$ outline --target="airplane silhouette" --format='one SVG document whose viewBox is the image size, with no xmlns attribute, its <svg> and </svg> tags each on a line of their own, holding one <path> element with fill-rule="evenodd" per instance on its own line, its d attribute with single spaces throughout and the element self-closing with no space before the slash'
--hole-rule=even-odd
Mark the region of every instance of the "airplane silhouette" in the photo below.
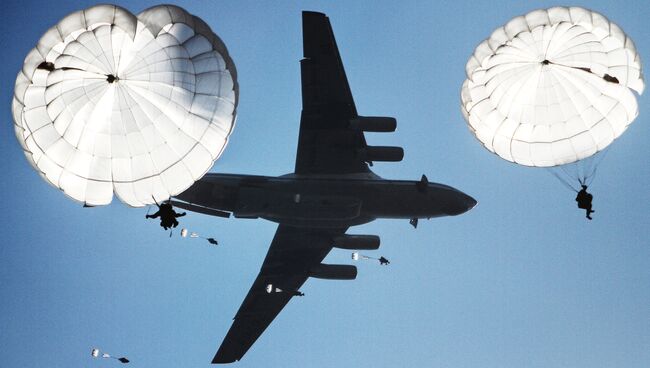
<svg viewBox="0 0 650 368">
<path fill-rule="evenodd" d="M 375 161 L 401 162 L 404 150 L 400 147 L 367 146 L 363 132 L 393 132 L 397 121 L 390 117 L 368 117 L 358 115 L 328 17 L 321 13 L 307 11 L 302 13 L 304 57 L 301 61 L 302 109 L 298 147 L 294 173 L 276 177 L 209 173 L 172 201 L 173 205 L 187 210 L 214 216 L 244 218 L 262 218 L 280 224 L 258 275 L 237 313 L 231 327 L 211 363 L 229 363 L 240 360 L 293 296 L 301 296 L 300 288 L 309 277 L 342 280 L 356 279 L 356 266 L 322 264 L 323 260 L 332 248 L 369 250 L 379 248 L 379 236 L 345 234 L 349 227 L 370 222 L 378 218 L 407 219 L 416 228 L 418 219 L 459 215 L 473 208 L 477 202 L 471 197 L 447 185 L 430 183 L 424 175 L 419 181 L 383 180 L 368 168 Z"/>
</svg>

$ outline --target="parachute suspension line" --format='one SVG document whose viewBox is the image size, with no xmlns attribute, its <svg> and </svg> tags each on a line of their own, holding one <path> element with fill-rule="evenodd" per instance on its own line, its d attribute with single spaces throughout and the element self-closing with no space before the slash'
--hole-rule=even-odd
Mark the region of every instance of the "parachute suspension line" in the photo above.
<svg viewBox="0 0 650 368">
<path fill-rule="evenodd" d="M 561 182 L 565 186 L 576 192 L 578 192 L 580 188 L 575 188 L 576 182 L 581 186 L 590 186 L 594 180 L 599 166 L 609 151 L 609 147 L 607 147 L 594 155 L 573 163 L 552 167 L 548 167 L 547 170 Z"/>
<path fill-rule="evenodd" d="M 577 179 L 581 185 L 587 185 L 587 181 L 593 171 L 594 164 L 595 160 L 593 155 L 589 157 L 584 159 L 575 163 L 574 163 L 578 168 Z"/>
<path fill-rule="evenodd" d="M 553 168 L 548 168 L 548 170 L 547 171 L 557 178 L 565 187 L 577 193 L 579 190 L 575 188 L 564 178 L 560 176 L 557 172 L 553 171 Z M 565 172 L 568 176 L 568 174 L 566 171 Z"/>
<path fill-rule="evenodd" d="M 587 176 L 585 177 L 585 181 L 584 185 L 590 186 L 594 179 L 595 179 L 598 167 L 605 157 L 609 151 L 609 146 L 597 154 L 598 157 L 594 156 L 592 156 L 593 160 L 592 165 L 593 166 L 591 170 Z"/>
<path fill-rule="evenodd" d="M 572 163 L 567 165 L 565 165 L 559 166 L 565 174 L 566 176 L 567 177 L 580 181 L 579 168 L 576 163 Z M 575 169 L 575 173 L 569 170 L 569 165 L 574 169 Z"/>
<path fill-rule="evenodd" d="M 594 169 L 588 178 L 585 179 L 584 185 L 589 187 L 595 178 L 597 171 L 597 167 L 594 167 Z"/>
<path fill-rule="evenodd" d="M 593 161 L 590 157 L 589 160 L 583 164 L 584 165 L 580 168 L 582 169 L 579 180 L 581 184 L 582 185 L 586 185 L 587 180 L 589 176 L 592 171 Z"/>
<path fill-rule="evenodd" d="M 157 207 L 160 207 L 160 205 L 156 200 L 154 196 L 153 195 L 151 196 L 153 200 Z"/>
</svg>

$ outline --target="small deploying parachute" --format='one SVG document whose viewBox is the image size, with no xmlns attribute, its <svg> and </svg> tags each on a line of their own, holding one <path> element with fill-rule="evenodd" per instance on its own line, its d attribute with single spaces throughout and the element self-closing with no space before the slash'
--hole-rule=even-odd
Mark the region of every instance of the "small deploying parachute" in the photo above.
<svg viewBox="0 0 650 368">
<path fill-rule="evenodd" d="M 218 245 L 218 241 L 213 238 L 207 238 L 202 236 L 195 232 L 189 232 L 188 229 L 184 228 L 181 231 L 181 237 L 186 238 L 189 236 L 191 238 L 200 238 L 205 240 L 209 243 L 213 245 Z"/>
<path fill-rule="evenodd" d="M 478 45 L 466 66 L 467 79 L 463 83 L 461 93 L 461 111 L 471 131 L 486 149 L 509 161 L 526 166 L 553 167 L 569 164 L 590 158 L 607 147 L 622 134 L 638 115 L 638 105 L 633 90 L 640 94 L 644 89 L 640 58 L 631 39 L 616 25 L 599 13 L 577 7 L 556 7 L 548 9 L 537 10 L 515 18 L 495 30 L 490 37 Z M 595 173 L 595 167 L 578 170 L 577 179 L 584 186 Z M 565 182 L 577 192 L 576 186 Z"/>
<path fill-rule="evenodd" d="M 362 255 L 357 252 L 353 252 L 351 256 L 352 260 L 357 261 L 361 259 L 369 259 L 376 260 L 380 262 L 380 265 L 386 265 L 391 264 L 389 260 L 382 256 L 379 258 L 372 257 L 364 255 Z"/>
<path fill-rule="evenodd" d="M 15 132 L 29 162 L 47 182 L 63 191 L 68 196 L 89 206 L 110 204 L 114 193 L 123 202 L 131 206 L 140 207 L 169 198 L 185 190 L 206 173 L 222 153 L 234 126 L 239 91 L 235 66 L 224 44 L 201 19 L 174 5 L 159 5 L 145 10 L 136 16 L 125 9 L 114 5 L 98 5 L 68 15 L 43 35 L 34 49 L 30 51 L 16 80 L 12 108 Z"/>
<path fill-rule="evenodd" d="M 128 363 L 131 361 L 125 357 L 119 357 L 121 358 L 114 357 L 107 353 L 103 353 L 100 358 L 106 358 L 115 359 L 124 364 Z M 100 357 L 100 353 L 99 349 L 95 348 L 93 348 L 91 352 L 91 356 L 94 358 L 98 358 Z"/>
<path fill-rule="evenodd" d="M 303 296 L 306 295 L 298 290 L 284 290 L 280 288 L 276 287 L 272 284 L 267 284 L 265 288 L 267 294 L 280 293 L 287 293 L 293 296 Z"/>
</svg>

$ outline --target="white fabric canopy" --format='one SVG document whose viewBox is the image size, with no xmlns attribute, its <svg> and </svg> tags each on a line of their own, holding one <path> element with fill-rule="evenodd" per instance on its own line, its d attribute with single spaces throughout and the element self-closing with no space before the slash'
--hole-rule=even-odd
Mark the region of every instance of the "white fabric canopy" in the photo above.
<svg viewBox="0 0 650 368">
<path fill-rule="evenodd" d="M 180 193 L 205 174 L 221 154 L 234 127 L 238 94 L 238 87 L 235 67 L 224 44 L 202 20 L 175 6 L 165 5 L 152 7 L 135 16 L 121 7 L 110 5 L 98 5 L 69 15 L 47 31 L 26 58 L 22 69 L 17 76 L 12 107 L 16 135 L 29 161 L 42 177 L 74 199 L 89 205 L 102 205 L 110 203 L 114 192 L 123 202 L 131 206 L 144 206 Z"/>
<path fill-rule="evenodd" d="M 602 150 L 623 133 L 639 113 L 636 98 L 631 89 L 642 94 L 644 87 L 640 59 L 632 41 L 619 27 L 598 13 L 578 7 L 557 7 L 544 10 L 537 10 L 514 19 L 494 31 L 490 37 L 478 45 L 466 66 L 467 79 L 463 84 L 461 94 L 461 110 L 473 134 L 490 151 L 509 161 L 524 165 L 545 167 L 566 164 L 588 157 Z"/>
</svg>

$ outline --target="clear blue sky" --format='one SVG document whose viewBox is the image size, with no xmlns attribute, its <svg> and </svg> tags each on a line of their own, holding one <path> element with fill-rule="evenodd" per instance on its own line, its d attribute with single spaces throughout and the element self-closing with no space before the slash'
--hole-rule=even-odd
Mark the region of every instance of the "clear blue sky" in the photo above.
<svg viewBox="0 0 650 368">
<path fill-rule="evenodd" d="M 216 1 L 178 2 L 180 6 L 203 18 L 226 43 L 237 66 L 241 90 L 238 123 L 230 143 L 213 172 L 281 175 L 293 170 L 300 114 L 301 9 L 325 12 L 331 20 L 358 109 L 361 114 L 395 116 L 399 127 L 394 134 L 368 134 L 369 144 L 404 146 L 404 162 L 377 164 L 374 169 L 382 178 L 417 179 L 425 172 L 431 181 L 452 185 L 479 199 L 479 206 L 463 216 L 422 222 L 416 231 L 405 221 L 382 220 L 350 230 L 354 233 L 378 234 L 383 246 L 369 255 L 384 255 L 392 261 L 389 267 L 360 262 L 357 281 L 309 280 L 303 289 L 307 296 L 292 301 L 236 367 L 480 367 L 484 368 L 613 367 L 640 368 L 650 366 L 650 181 L 647 143 L 650 139 L 648 95 L 640 96 L 640 116 L 609 151 L 593 184 L 595 219 L 589 223 L 575 206 L 574 195 L 545 170 L 513 166 L 484 150 L 468 131 L 459 109 L 465 62 L 479 42 L 512 17 L 560 3 L 545 1 L 499 1 L 350 1 L 298 2 Z M 167 237 L 155 223 L 143 220 L 147 209 L 131 209 L 118 202 L 103 208 L 85 209 L 42 181 L 26 161 L 14 137 L 10 107 L 16 73 L 42 33 L 68 13 L 94 4 L 86 1 L 9 1 L 4 1 L 0 29 L 1 168 L 0 325 L 1 367 L 108 367 L 120 363 L 91 360 L 91 346 L 131 358 L 131 367 L 207 367 L 260 267 L 277 225 L 263 220 L 219 219 L 195 214 L 183 218 L 183 226 L 221 241 L 217 249 L 202 241 Z M 601 12 L 622 27 L 635 41 L 642 58 L 650 58 L 650 4 L 646 1 L 572 1 Z M 326 260 L 331 263 L 351 263 L 349 252 L 335 249 Z M 136 13 L 156 3 L 142 0 L 119 3 Z"/>
</svg>

